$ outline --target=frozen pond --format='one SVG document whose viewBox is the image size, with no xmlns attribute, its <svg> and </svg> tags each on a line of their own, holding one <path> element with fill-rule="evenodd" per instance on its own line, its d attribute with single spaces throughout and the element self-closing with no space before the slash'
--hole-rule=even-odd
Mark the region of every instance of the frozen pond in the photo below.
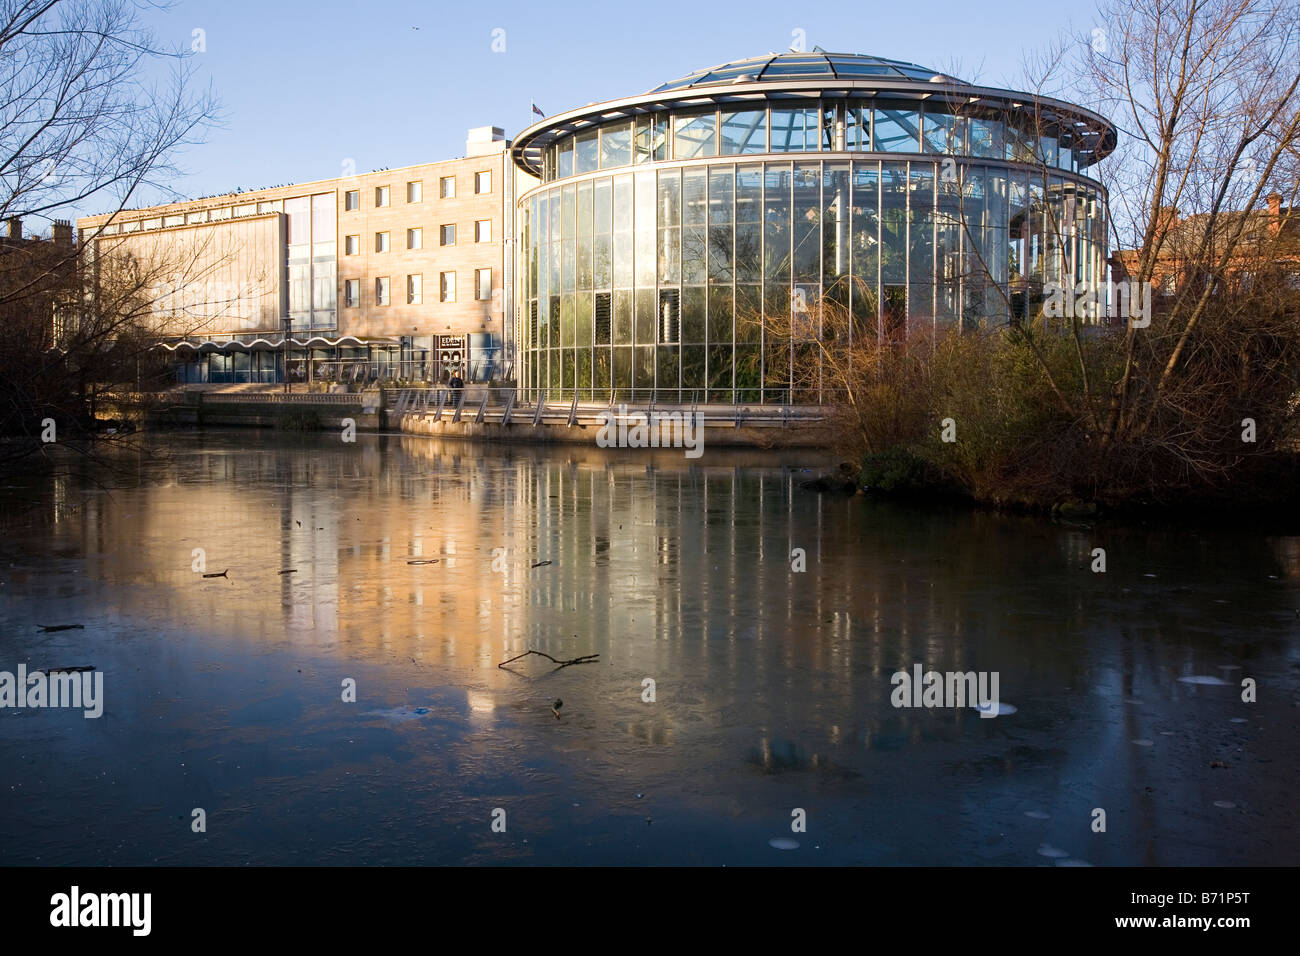
<svg viewBox="0 0 1300 956">
<path fill-rule="evenodd" d="M 805 474 L 758 453 L 704 454 L 497 446 L 394 436 L 337 438 L 242 431 L 167 436 L 162 452 L 53 478 L 36 474 L 4 479 L 0 555 L 0 672 L 93 666 L 103 679 L 103 717 L 50 708 L 0 709 L 0 864 L 696 863 L 701 864 L 1296 865 L 1300 852 L 1294 785 L 1300 776 L 1300 538 L 1229 529 L 1180 531 L 1056 525 L 1043 520 L 883 503 L 800 490 Z M 997 674 L 998 717 L 966 707 L 894 707 L 891 676 L 915 668 Z M 561 659 L 598 653 L 599 661 L 557 669 L 536 655 L 499 669 L 497 663 L 531 648 Z M 1094 548 L 1106 549 L 1106 573 L 1092 572 Z M 1254 680 L 1258 702 L 1242 702 L 1242 680 Z M 193 832 L 194 809 L 203 808 L 207 831 Z M 84 624 L 84 628 L 42 632 L 39 625 Z"/>
</svg>

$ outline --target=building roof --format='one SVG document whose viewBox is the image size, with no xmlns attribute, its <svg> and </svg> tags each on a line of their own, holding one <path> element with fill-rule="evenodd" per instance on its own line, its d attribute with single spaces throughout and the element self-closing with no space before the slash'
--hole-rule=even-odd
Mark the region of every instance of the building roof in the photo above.
<svg viewBox="0 0 1300 956">
<path fill-rule="evenodd" d="M 910 63 L 861 54 L 817 53 L 796 52 L 766 55 L 729 62 L 695 72 L 656 87 L 652 93 L 734 83 L 757 82 L 785 82 L 801 79 L 838 79 L 845 80 L 879 78 L 898 79 L 968 85 L 929 68 Z"/>
<path fill-rule="evenodd" d="M 941 102 L 977 109 L 1034 112 L 1048 129 L 1065 130 L 1082 145 L 1080 166 L 1088 166 L 1107 156 L 1115 147 L 1117 130 L 1107 119 L 1085 108 L 1050 97 L 976 85 L 915 64 L 867 55 L 818 52 L 769 54 L 713 66 L 659 86 L 649 92 L 579 107 L 541 119 L 520 132 L 510 147 L 515 166 L 536 177 L 542 177 L 542 151 L 562 138 L 605 122 L 626 120 L 649 113 L 735 104 L 734 109 L 754 108 L 742 105 L 781 100 L 813 104 L 824 97 L 869 97 L 887 100 Z"/>
</svg>

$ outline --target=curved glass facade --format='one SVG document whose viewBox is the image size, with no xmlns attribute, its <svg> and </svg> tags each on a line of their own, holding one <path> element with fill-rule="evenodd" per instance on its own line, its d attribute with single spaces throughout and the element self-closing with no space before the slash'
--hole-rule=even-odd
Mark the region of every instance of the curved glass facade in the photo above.
<svg viewBox="0 0 1300 956">
<path fill-rule="evenodd" d="M 815 357 L 823 301 L 841 303 L 852 317 L 849 335 L 873 340 L 926 329 L 1004 324 L 1036 315 L 1047 284 L 1105 283 L 1105 196 L 1102 186 L 1079 173 L 1113 148 L 1114 129 L 1064 103 L 1025 104 L 1006 91 L 958 100 L 952 89 L 899 90 L 860 96 L 774 88 L 710 91 L 714 103 L 621 100 L 544 122 L 522 136 L 515 159 L 543 181 L 519 199 L 519 380 L 529 397 L 559 400 L 742 404 L 820 402 L 829 398 L 821 374 L 794 380 L 803 350 Z M 782 55 L 763 60 L 762 75 L 780 85 L 785 68 L 811 69 Z M 852 57 L 830 57 L 827 71 L 855 66 Z M 873 70 L 893 62 L 860 57 L 856 65 Z"/>
<path fill-rule="evenodd" d="M 816 304 L 824 295 L 851 307 L 854 333 L 873 336 L 922 325 L 1008 321 L 1036 309 L 1045 282 L 1103 282 L 1105 249 L 1104 203 L 1099 186 L 1084 179 L 1006 165 L 850 158 L 676 164 L 606 176 L 594 175 L 538 189 L 523 199 L 524 313 L 518 335 L 525 366 L 521 386 L 554 399 L 606 400 L 737 403 L 821 401 L 822 395 L 795 388 L 790 369 L 795 341 L 773 339 L 763 322 L 753 320 L 808 305 L 808 321 L 816 325 Z"/>
<path fill-rule="evenodd" d="M 656 112 L 595 124 L 556 139 L 541 152 L 541 177 L 545 183 L 601 170 L 672 159 L 679 160 L 764 153 L 848 151 L 887 153 L 930 153 L 1025 162 L 1075 172 L 1094 162 L 1099 135 L 1035 118 L 1032 111 L 973 110 L 941 101 L 921 103 L 912 98 L 881 98 L 813 101 L 811 106 L 794 101 L 775 106 L 748 104 L 725 108 L 694 108 Z"/>
</svg>

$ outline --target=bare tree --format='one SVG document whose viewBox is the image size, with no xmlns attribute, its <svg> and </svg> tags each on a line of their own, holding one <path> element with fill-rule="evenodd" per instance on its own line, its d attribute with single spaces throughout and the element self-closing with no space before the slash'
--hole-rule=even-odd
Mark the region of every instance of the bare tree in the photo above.
<svg viewBox="0 0 1300 956">
<path fill-rule="evenodd" d="M 1297 190 L 1295 151 L 1300 137 L 1300 8 L 1291 0 L 1105 0 L 1099 8 L 1101 41 L 1081 42 L 1079 83 L 1121 127 L 1121 146 L 1099 171 L 1110 191 L 1114 245 L 1135 251 L 1130 276 L 1139 283 L 1156 282 L 1172 257 L 1180 263 L 1176 296 L 1149 329 L 1127 327 L 1121 372 L 1108 398 L 1100 436 L 1102 444 L 1140 441 L 1162 422 L 1176 430 L 1205 388 L 1221 386 L 1224 357 L 1254 350 L 1257 331 L 1251 313 L 1228 301 L 1235 291 L 1229 277 L 1247 270 L 1251 257 L 1277 258 L 1279 251 L 1258 242 L 1255 211 L 1271 191 L 1281 195 L 1293 209 Z M 1237 320 L 1208 331 L 1205 326 L 1215 311 Z M 1258 394 L 1259 401 L 1277 406 L 1275 390 Z M 1188 211 L 1198 216 L 1190 227 L 1180 214 Z M 1224 350 L 1224 336 L 1237 340 Z"/>
<path fill-rule="evenodd" d="M 92 200 L 116 216 L 147 186 L 162 187 L 174 175 L 177 150 L 198 141 L 217 113 L 211 93 L 196 90 L 191 50 L 163 45 L 143 24 L 143 10 L 160 5 L 139 0 L 0 0 L 0 219 L 52 222 Z M 146 336 L 150 296 L 142 287 L 133 291 L 124 265 L 116 261 L 93 277 L 95 290 L 103 292 L 106 273 L 120 293 L 92 302 L 80 258 L 85 247 L 94 245 L 98 232 L 85 245 L 14 238 L 0 243 L 0 310 L 6 318 L 6 334 L 0 349 L 0 433 L 18 438 L 7 454 L 30 452 L 42 409 L 71 423 L 84 423 L 95 389 L 89 386 L 130 355 L 132 364 L 151 343 Z M 198 266 L 172 258 L 139 266 L 135 278 L 156 284 L 165 270 L 182 276 Z M 70 374 L 86 384 L 68 392 Z"/>
</svg>

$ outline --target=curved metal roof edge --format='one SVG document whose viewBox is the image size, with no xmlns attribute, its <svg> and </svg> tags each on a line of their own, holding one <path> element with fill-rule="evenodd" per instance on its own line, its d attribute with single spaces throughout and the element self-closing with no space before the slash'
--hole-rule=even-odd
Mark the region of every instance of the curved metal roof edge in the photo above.
<svg viewBox="0 0 1300 956">
<path fill-rule="evenodd" d="M 547 117 L 525 128 L 514 137 L 510 147 L 511 157 L 516 166 L 534 176 L 541 176 L 540 164 L 524 161 L 525 153 L 539 150 L 551 140 L 623 114 L 628 117 L 686 105 L 735 101 L 740 103 L 780 97 L 780 92 L 842 92 L 849 96 L 853 90 L 903 94 L 925 92 L 921 99 L 982 100 L 1015 104 L 1038 104 L 1064 116 L 1074 118 L 1100 131 L 1111 146 L 1094 163 L 1112 152 L 1117 138 L 1117 127 L 1103 116 L 1084 107 L 1051 97 L 994 87 L 975 86 L 967 84 L 931 83 L 900 78 L 859 78 L 847 82 L 830 79 L 810 79 L 805 77 L 786 81 L 761 81 L 651 92 L 590 104 Z M 551 131 L 555 133 L 544 143 L 532 145 L 543 134 Z"/>
</svg>

